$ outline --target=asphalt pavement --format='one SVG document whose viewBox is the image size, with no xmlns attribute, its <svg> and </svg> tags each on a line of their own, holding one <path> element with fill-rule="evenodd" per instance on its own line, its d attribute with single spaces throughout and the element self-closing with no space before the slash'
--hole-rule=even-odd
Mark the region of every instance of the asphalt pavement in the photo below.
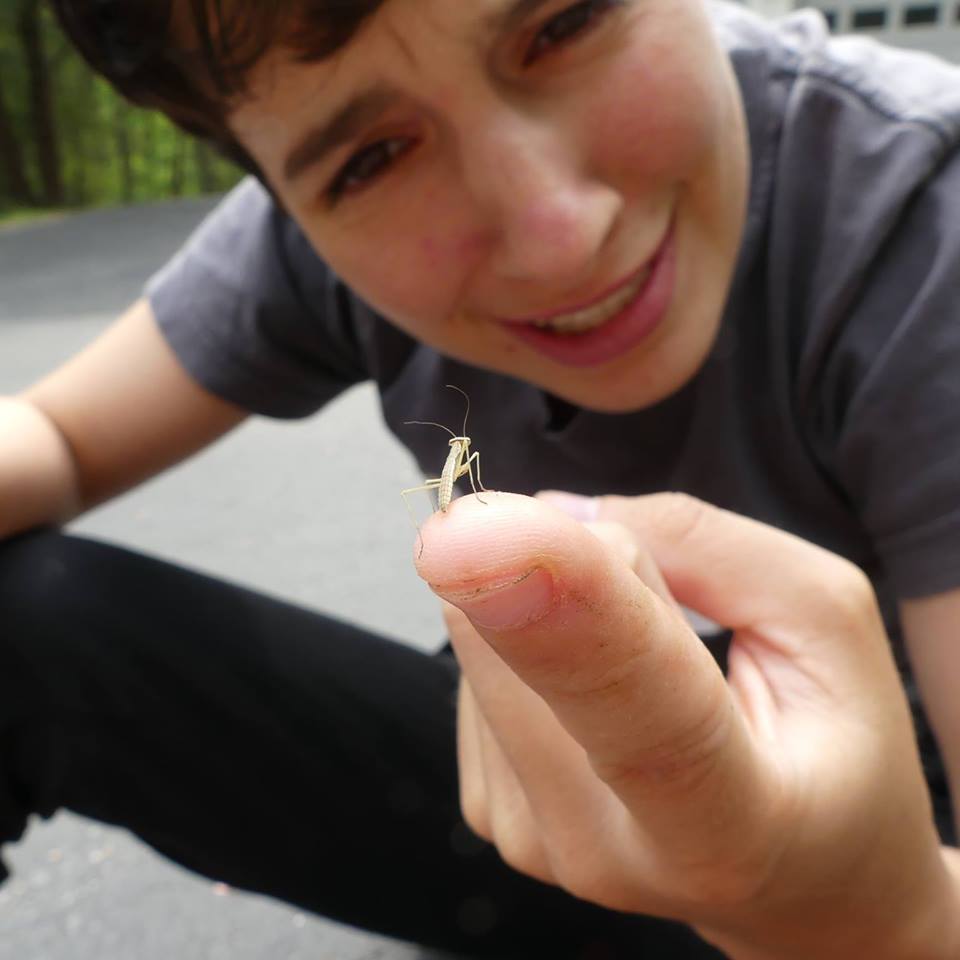
<svg viewBox="0 0 960 960">
<path fill-rule="evenodd" d="M 72 524 L 75 530 L 135 548 L 326 611 L 424 648 L 436 647 L 443 634 L 435 603 L 413 572 L 410 557 L 415 534 L 397 491 L 416 482 L 414 464 L 384 429 L 374 393 L 363 386 L 350 391 L 316 417 L 292 423 L 254 419 L 200 455 Z M 61 812 L 49 821 L 33 823 L 21 843 L 5 846 L 3 855 L 14 876 L 0 890 L 0 960 L 393 960 L 427 957 L 417 949 L 343 928 L 264 898 L 243 894 L 190 874 L 157 855 L 127 833 Z M 168 258 L 215 202 L 205 199 L 85 213 L 0 229 L 0 393 L 16 392 L 64 360 L 96 336 L 139 293 L 146 278 Z M 347 555 L 363 556 L 362 566 L 341 562 Z"/>
</svg>

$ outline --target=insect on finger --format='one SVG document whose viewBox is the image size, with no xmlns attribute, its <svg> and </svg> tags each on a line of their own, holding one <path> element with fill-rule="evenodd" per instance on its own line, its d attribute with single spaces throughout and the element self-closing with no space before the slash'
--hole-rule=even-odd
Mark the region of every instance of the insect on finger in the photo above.
<svg viewBox="0 0 960 960">
<path fill-rule="evenodd" d="M 469 478 L 472 489 L 482 503 L 486 503 L 480 496 L 480 491 L 486 491 L 480 479 L 479 452 L 470 450 L 471 438 L 465 433 L 470 410 L 470 401 L 468 395 L 458 387 L 447 383 L 448 388 L 456 390 L 466 398 L 466 408 L 462 434 L 458 436 L 446 426 L 432 421 L 404 421 L 405 425 L 426 425 L 438 427 L 450 434 L 449 449 L 440 477 L 428 479 L 422 485 L 401 491 L 406 503 L 406 495 L 413 492 L 437 490 L 437 510 L 445 513 L 453 498 L 455 482 L 466 474 Z M 411 510 L 412 517 L 420 539 L 420 555 L 422 555 L 423 543 L 419 528 Z M 476 463 L 476 480 L 473 471 L 473 463 Z"/>
</svg>

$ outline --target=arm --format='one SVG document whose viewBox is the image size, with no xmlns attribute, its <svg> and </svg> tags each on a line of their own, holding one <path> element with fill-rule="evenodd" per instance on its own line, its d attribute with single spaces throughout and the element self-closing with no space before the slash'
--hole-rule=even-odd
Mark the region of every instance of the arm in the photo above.
<svg viewBox="0 0 960 960">
<path fill-rule="evenodd" d="M 206 392 L 185 371 L 158 330 L 149 304 L 143 299 L 132 306 L 110 329 L 74 358 L 17 397 L 0 399 L 0 538 L 38 525 L 61 522 L 139 483 L 211 443 L 245 418 L 246 412 Z"/>
<path fill-rule="evenodd" d="M 926 711 L 939 745 L 946 769 L 951 795 L 955 806 L 954 815 L 960 833 L 960 811 L 956 808 L 960 802 L 960 698 L 956 695 L 960 687 L 960 588 L 942 594 L 901 603 L 900 610 L 906 646 Z"/>
</svg>

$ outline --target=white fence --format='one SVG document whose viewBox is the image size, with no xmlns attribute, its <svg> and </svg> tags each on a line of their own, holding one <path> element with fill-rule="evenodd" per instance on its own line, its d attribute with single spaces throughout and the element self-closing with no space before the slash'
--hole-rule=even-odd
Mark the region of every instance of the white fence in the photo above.
<svg viewBox="0 0 960 960">
<path fill-rule="evenodd" d="M 743 0 L 747 5 L 765 14 L 780 15 L 797 8 L 813 6 L 823 13 L 835 33 L 863 33 L 896 45 L 926 50 L 960 63 L 960 0 Z"/>
</svg>

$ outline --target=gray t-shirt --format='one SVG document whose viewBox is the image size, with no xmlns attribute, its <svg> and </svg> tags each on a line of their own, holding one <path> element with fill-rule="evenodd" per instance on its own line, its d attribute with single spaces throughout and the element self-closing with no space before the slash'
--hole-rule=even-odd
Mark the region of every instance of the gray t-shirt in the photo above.
<svg viewBox="0 0 960 960">
<path fill-rule="evenodd" d="M 413 419 L 459 423 L 463 400 L 442 385 L 456 383 L 472 397 L 470 433 L 484 454 L 484 482 L 489 487 L 527 493 L 549 486 L 589 493 L 636 494 L 666 489 L 686 492 L 794 532 L 846 556 L 866 570 L 875 583 L 896 645 L 895 599 L 960 587 L 960 72 L 926 56 L 887 49 L 862 39 L 831 39 L 818 15 L 807 11 L 772 26 L 734 5 L 715 4 L 711 10 L 740 82 L 749 121 L 753 178 L 746 233 L 718 341 L 701 371 L 684 389 L 651 409 L 615 416 L 575 410 L 523 382 L 449 360 L 386 323 L 335 277 L 257 181 L 246 181 L 231 194 L 147 288 L 159 324 L 185 366 L 206 388 L 253 411 L 279 417 L 307 416 L 350 384 L 372 378 L 378 386 L 387 424 L 430 476 L 440 467 L 436 436 L 401 423 Z M 943 776 L 928 757 L 931 781 Z"/>
<path fill-rule="evenodd" d="M 738 7 L 718 4 L 711 9 L 743 90 L 749 123 L 753 171 L 747 233 L 718 341 L 704 367 L 685 389 L 651 409 L 618 416 L 567 410 L 533 386 L 448 359 L 389 325 L 356 297 L 320 260 L 299 230 L 254 179 L 242 183 L 202 225 L 180 253 L 148 283 L 148 293 L 160 326 L 187 369 L 207 388 L 255 412 L 281 417 L 309 415 L 347 386 L 370 378 L 377 382 L 387 423 L 428 475 L 436 475 L 442 455 L 429 432 L 403 427 L 403 419 L 459 421 L 463 400 L 442 385 L 455 382 L 472 397 L 471 435 L 484 453 L 485 485 L 522 493 L 555 486 L 591 494 L 681 490 L 788 529 L 848 556 L 870 573 L 887 600 L 960 586 L 960 102 L 960 71 L 928 58 L 853 39 L 830 39 L 821 19 L 809 10 L 772 26 Z"/>
</svg>

